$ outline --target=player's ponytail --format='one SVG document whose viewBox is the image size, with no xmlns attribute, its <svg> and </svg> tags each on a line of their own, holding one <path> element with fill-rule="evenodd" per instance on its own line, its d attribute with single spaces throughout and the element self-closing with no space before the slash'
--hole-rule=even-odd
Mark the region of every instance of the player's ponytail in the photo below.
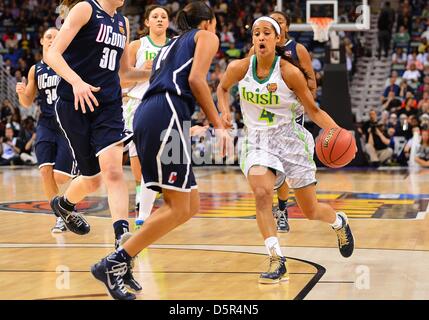
<svg viewBox="0 0 429 320">
<path fill-rule="evenodd" d="M 206 4 L 201 1 L 197 1 L 189 3 L 184 9 L 179 11 L 176 17 L 176 25 L 180 31 L 185 32 L 198 27 L 202 21 L 208 21 L 206 20 L 212 21 L 215 17 L 214 11 Z"/>
<path fill-rule="evenodd" d="M 60 16 L 65 19 L 68 14 L 73 7 L 80 2 L 84 1 L 82 0 L 62 0 L 59 7 L 60 9 Z"/>
<path fill-rule="evenodd" d="M 286 48 L 283 46 L 276 46 L 276 55 L 280 56 L 281 58 L 282 59 L 287 61 L 296 67 L 303 73 L 304 76 L 308 81 L 309 77 L 303 68 L 293 60 L 290 56 L 286 55 Z"/>
</svg>

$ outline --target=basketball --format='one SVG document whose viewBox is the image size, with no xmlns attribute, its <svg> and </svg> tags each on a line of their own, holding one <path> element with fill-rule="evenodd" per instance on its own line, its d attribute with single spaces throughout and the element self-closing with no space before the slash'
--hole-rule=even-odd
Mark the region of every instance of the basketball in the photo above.
<svg viewBox="0 0 429 320">
<path fill-rule="evenodd" d="M 345 129 L 337 127 L 338 128 L 332 128 L 328 130 L 324 130 L 320 136 L 316 140 L 316 153 L 320 161 L 326 166 L 332 168 L 340 168 L 345 166 L 353 160 L 357 149 L 355 139 L 349 131 Z"/>
</svg>

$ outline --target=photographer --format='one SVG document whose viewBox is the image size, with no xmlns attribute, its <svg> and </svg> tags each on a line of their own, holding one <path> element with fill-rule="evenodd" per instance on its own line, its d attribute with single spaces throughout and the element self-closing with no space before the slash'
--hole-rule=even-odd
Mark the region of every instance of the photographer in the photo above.
<svg viewBox="0 0 429 320">
<path fill-rule="evenodd" d="M 20 154 L 21 150 L 19 147 L 19 138 L 13 137 L 14 133 L 11 125 L 7 123 L 5 131 L 5 137 L 0 137 L 0 152 L 1 156 L 0 161 L 0 165 L 22 164 L 22 162 L 20 158 Z"/>
<path fill-rule="evenodd" d="M 384 129 L 384 125 L 371 123 L 367 131 L 368 137 L 366 145 L 366 152 L 370 159 L 370 165 L 376 167 L 390 160 L 393 154 L 393 150 L 389 147 L 390 143 L 390 139 Z"/>
</svg>

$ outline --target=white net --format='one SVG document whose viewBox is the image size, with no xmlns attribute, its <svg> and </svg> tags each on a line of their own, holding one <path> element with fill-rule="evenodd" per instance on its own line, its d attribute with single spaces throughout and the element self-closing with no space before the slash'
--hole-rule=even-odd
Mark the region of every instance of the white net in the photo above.
<svg viewBox="0 0 429 320">
<path fill-rule="evenodd" d="M 310 18 L 310 23 L 313 29 L 314 35 L 314 40 L 316 41 L 323 42 L 327 42 L 329 39 L 329 31 L 334 21 L 333 19 L 329 18 L 312 18 L 311 20 Z"/>
</svg>

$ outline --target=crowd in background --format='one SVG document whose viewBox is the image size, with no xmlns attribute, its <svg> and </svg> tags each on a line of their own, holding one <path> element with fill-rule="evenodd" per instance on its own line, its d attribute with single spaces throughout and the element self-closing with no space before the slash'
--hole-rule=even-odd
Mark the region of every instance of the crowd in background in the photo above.
<svg viewBox="0 0 429 320">
<path fill-rule="evenodd" d="M 45 0 L 5 0 L 0 2 L 0 63 L 15 82 L 20 82 L 33 64 L 41 59 L 40 37 L 47 28 L 58 23 L 57 2 Z M 217 103 L 216 88 L 229 62 L 246 56 L 251 46 L 251 40 L 250 28 L 254 20 L 275 10 L 276 0 L 253 0 L 244 2 L 239 0 L 213 0 L 208 2 L 214 9 L 218 20 L 217 29 L 221 41 L 220 48 L 208 75 L 208 83 L 212 90 L 213 98 Z M 35 162 L 31 152 L 33 145 L 29 142 L 34 141 L 34 127 L 37 120 L 37 114 L 21 119 L 23 109 L 7 100 L 1 103 L 0 139 L 1 153 L 1 164 L 17 163 L 16 164 L 26 163 L 30 164 Z M 320 100 L 323 81 L 324 45 L 312 40 L 312 32 L 303 33 L 290 33 L 291 37 L 304 44 L 312 55 L 313 63 L 319 87 L 318 94 Z M 161 0 L 155 1 L 127 0 L 125 11 L 129 8 L 140 8 L 140 25 L 136 32 L 136 38 L 141 36 L 144 26 L 143 10 L 146 5 L 156 3 L 165 5 L 170 9 L 172 18 L 169 30 L 170 36 L 177 31 L 173 19 L 178 10 L 189 1 L 171 1 Z M 235 141 L 238 155 L 241 135 L 240 130 L 244 127 L 242 115 L 238 98 L 237 89 L 232 89 L 231 94 L 231 111 L 233 115 Z M 348 70 L 352 73 L 359 45 L 358 40 L 354 33 L 342 33 L 340 35 L 346 47 Z M 296 0 L 283 2 L 285 12 L 291 17 L 292 23 L 305 22 L 305 0 Z M 194 137 L 193 146 L 193 153 L 198 157 L 207 157 L 206 153 L 211 152 L 212 131 L 208 130 L 204 136 Z M 351 0 L 340 1 L 339 8 L 339 19 L 343 22 L 355 21 L 356 15 L 356 4 Z M 203 112 L 198 108 L 193 116 L 193 124 L 207 125 L 208 122 Z M 11 134 L 10 127 L 14 133 L 12 139 L 7 137 Z"/>
<path fill-rule="evenodd" d="M 396 18 L 397 27 L 394 31 L 392 39 L 387 39 L 393 46 L 393 54 L 387 59 L 391 59 L 391 76 L 386 81 L 384 92 L 381 93 L 381 107 L 374 106 L 374 108 L 370 113 L 370 119 L 361 126 L 361 131 L 365 138 L 366 150 L 371 165 L 376 166 L 383 164 L 413 165 L 417 164 L 422 166 L 429 167 L 429 153 L 427 133 L 429 129 L 429 2 L 420 0 L 414 1 L 403 0 L 397 14 L 390 6 L 385 6 L 379 17 L 380 43 L 379 57 L 383 51 L 387 58 L 387 52 L 384 47 L 383 32 L 383 26 L 393 26 Z"/>
</svg>

